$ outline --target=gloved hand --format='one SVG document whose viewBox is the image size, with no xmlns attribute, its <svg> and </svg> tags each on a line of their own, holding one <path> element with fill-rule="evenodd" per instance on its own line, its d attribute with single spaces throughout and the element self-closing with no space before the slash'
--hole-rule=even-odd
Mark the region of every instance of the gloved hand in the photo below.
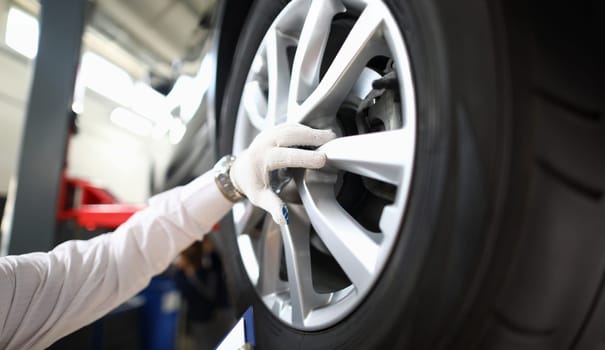
<svg viewBox="0 0 605 350">
<path fill-rule="evenodd" d="M 323 152 L 291 148 L 293 146 L 320 146 L 336 137 L 335 133 L 330 130 L 318 130 L 298 124 L 282 124 L 276 127 L 262 131 L 253 141 L 248 148 L 237 157 L 230 170 L 230 178 L 235 188 L 243 194 L 255 205 L 265 210 L 271 214 L 274 221 L 279 224 L 284 224 L 286 221 L 282 213 L 283 204 L 280 198 L 275 194 L 271 188 L 268 172 L 282 168 L 310 168 L 315 169 L 323 167 L 326 161 L 326 156 Z"/>
</svg>

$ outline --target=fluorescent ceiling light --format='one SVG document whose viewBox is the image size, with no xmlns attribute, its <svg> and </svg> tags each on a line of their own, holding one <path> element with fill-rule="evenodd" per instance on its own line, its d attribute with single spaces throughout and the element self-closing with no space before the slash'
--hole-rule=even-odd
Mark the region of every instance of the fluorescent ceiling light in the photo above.
<svg viewBox="0 0 605 350">
<path fill-rule="evenodd" d="M 39 36 L 39 27 L 38 20 L 33 16 L 15 7 L 11 7 L 9 10 L 6 26 L 5 41 L 6 45 L 21 54 L 31 59 L 35 57 L 37 53 Z"/>
<path fill-rule="evenodd" d="M 102 57 L 89 51 L 83 54 L 76 84 L 76 92 L 83 87 L 87 87 L 92 90 L 119 104 L 126 106 L 130 104 L 133 93 L 133 82 L 130 76 L 126 71 Z"/>
<path fill-rule="evenodd" d="M 147 84 L 142 82 L 136 82 L 134 86 L 132 97 L 130 104 L 132 110 L 152 120 L 157 123 L 161 123 L 170 122 L 173 118 L 169 111 L 166 97 Z"/>
<path fill-rule="evenodd" d="M 208 57 L 203 60 L 195 77 L 183 75 L 177 79 L 173 87 L 166 97 L 170 111 L 178 109 L 179 113 L 175 116 L 179 117 L 186 125 L 195 116 L 199 109 L 204 96 L 206 94 L 212 78 L 212 59 Z"/>
<path fill-rule="evenodd" d="M 167 120 L 155 124 L 151 134 L 152 138 L 156 140 L 159 140 L 166 135 L 166 134 L 170 129 L 172 125 L 172 120 Z"/>
<path fill-rule="evenodd" d="M 148 119 L 125 108 L 121 107 L 117 107 L 111 112 L 110 116 L 110 120 L 115 124 L 131 132 L 141 136 L 149 136 L 153 128 L 153 123 Z"/>
<path fill-rule="evenodd" d="M 171 110 L 179 110 L 177 117 L 179 117 L 186 123 L 190 121 L 195 113 L 199 104 L 200 96 L 195 96 L 199 94 L 195 89 L 193 77 L 181 75 L 176 81 L 173 87 L 166 97 L 168 105 Z"/>
<path fill-rule="evenodd" d="M 175 118 L 170 129 L 168 134 L 169 140 L 172 144 L 178 144 L 182 139 L 186 131 L 186 127 L 180 120 Z"/>
<path fill-rule="evenodd" d="M 84 96 L 86 88 L 93 90 L 121 106 L 114 109 L 110 115 L 111 122 L 135 134 L 146 137 L 150 136 L 155 139 L 160 139 L 167 135 L 169 142 L 177 145 L 185 135 L 186 127 L 180 118 L 175 118 L 171 115 L 168 98 L 157 91 L 147 84 L 142 82 L 135 83 L 126 71 L 93 52 L 86 52 L 82 58 L 75 89 L 73 109 L 78 112 L 83 112 Z M 197 101 L 198 105 L 192 106 L 189 113 L 194 114 L 199 104 L 199 95 L 195 98 L 187 91 L 194 79 L 189 77 L 184 79 L 180 85 L 181 94 Z"/>
</svg>

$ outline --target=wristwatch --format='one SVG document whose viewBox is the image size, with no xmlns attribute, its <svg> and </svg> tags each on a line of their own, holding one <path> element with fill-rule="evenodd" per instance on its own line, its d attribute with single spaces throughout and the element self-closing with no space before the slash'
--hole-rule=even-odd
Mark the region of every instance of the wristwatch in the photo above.
<svg viewBox="0 0 605 350">
<path fill-rule="evenodd" d="M 236 157 L 232 155 L 226 155 L 219 160 L 216 164 L 213 169 L 215 182 L 217 186 L 221 192 L 226 198 L 232 202 L 236 202 L 246 197 L 245 195 L 236 189 L 231 180 L 229 173 L 232 166 L 235 161 Z"/>
</svg>

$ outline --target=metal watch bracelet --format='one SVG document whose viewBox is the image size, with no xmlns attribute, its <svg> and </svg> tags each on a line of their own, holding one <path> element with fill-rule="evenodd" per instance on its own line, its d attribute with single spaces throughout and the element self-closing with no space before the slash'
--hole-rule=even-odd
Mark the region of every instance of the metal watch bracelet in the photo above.
<svg viewBox="0 0 605 350">
<path fill-rule="evenodd" d="M 245 195 L 239 191 L 237 189 L 233 184 L 230 178 L 229 172 L 236 158 L 232 155 L 226 155 L 219 160 L 216 164 L 213 169 L 215 182 L 217 186 L 221 192 L 226 198 L 232 202 L 236 202 L 246 197 Z"/>
</svg>

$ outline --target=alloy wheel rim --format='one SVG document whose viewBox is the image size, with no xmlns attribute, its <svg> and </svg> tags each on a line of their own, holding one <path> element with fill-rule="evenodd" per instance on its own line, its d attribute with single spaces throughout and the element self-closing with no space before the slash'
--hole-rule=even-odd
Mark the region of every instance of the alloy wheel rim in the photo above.
<svg viewBox="0 0 605 350">
<path fill-rule="evenodd" d="M 321 147 L 329 156 L 328 165 L 320 171 L 293 171 L 293 180 L 280 194 L 290 209 L 290 233 L 282 235 L 269 216 L 246 201 L 235 204 L 233 214 L 239 251 L 247 274 L 258 295 L 275 316 L 293 328 L 308 331 L 318 330 L 335 324 L 353 311 L 368 294 L 380 275 L 397 241 L 407 239 L 399 234 L 408 200 L 416 145 L 416 116 L 415 95 L 409 58 L 404 39 L 389 9 L 381 1 L 295 0 L 282 10 L 266 33 L 253 60 L 242 94 L 235 127 L 233 151 L 236 155 L 247 147 L 257 133 L 280 123 L 302 123 L 317 127 L 333 127 L 341 137 Z M 325 62 L 338 17 L 351 26 L 329 63 Z M 345 199 L 360 186 L 365 188 L 356 198 L 377 197 L 369 202 L 375 213 L 369 215 L 356 209 Z M 355 133 L 342 126 L 350 123 L 345 110 L 355 110 Z M 322 276 L 344 281 L 335 286 L 320 282 Z M 379 59 L 388 61 L 384 69 L 378 69 L 370 64 Z M 378 126 L 378 130 L 361 126 L 369 123 Z"/>
</svg>

